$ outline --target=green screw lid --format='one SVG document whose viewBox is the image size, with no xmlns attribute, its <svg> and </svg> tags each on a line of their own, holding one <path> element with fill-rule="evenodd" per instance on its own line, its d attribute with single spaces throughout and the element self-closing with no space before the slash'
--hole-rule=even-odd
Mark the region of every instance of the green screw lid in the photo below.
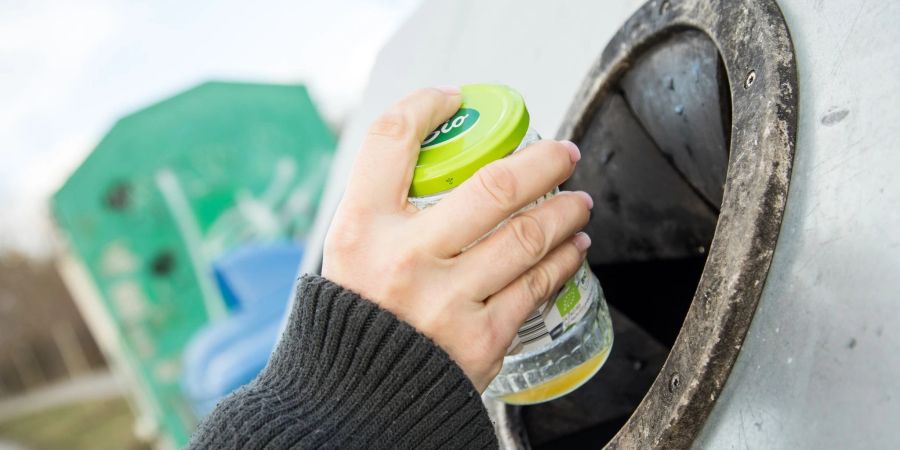
<svg viewBox="0 0 900 450">
<path fill-rule="evenodd" d="M 453 189 L 474 174 L 477 170 L 491 162 L 504 157 L 517 148 L 527 132 L 529 125 L 529 116 L 523 99 L 519 93 L 507 86 L 494 84 L 474 84 L 461 87 L 462 101 L 461 107 L 452 117 L 426 137 L 422 144 L 409 193 L 411 197 L 426 196 Z"/>
</svg>

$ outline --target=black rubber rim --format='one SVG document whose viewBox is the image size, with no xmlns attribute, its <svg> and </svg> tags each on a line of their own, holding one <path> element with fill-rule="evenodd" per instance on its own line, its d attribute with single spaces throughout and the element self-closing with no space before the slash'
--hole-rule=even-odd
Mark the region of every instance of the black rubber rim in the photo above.
<svg viewBox="0 0 900 450">
<path fill-rule="evenodd" d="M 589 73 L 566 116 L 557 137 L 579 142 L 596 108 L 635 58 L 645 49 L 679 30 L 696 29 L 706 33 L 720 50 L 730 85 L 732 120 L 729 162 L 718 223 L 703 273 L 680 332 L 659 375 L 631 417 L 609 443 L 606 448 L 688 448 L 703 425 L 723 387 L 737 357 L 761 295 L 777 241 L 787 197 L 797 126 L 797 77 L 792 42 L 782 14 L 775 0 L 654 0 L 644 4 L 615 35 Z"/>
</svg>

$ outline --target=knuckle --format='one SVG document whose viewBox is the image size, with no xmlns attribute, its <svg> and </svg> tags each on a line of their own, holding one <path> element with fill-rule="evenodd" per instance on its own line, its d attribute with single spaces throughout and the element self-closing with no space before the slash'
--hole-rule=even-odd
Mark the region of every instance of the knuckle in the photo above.
<svg viewBox="0 0 900 450">
<path fill-rule="evenodd" d="M 389 279 L 393 278 L 402 279 L 414 271 L 417 264 L 417 258 L 415 252 L 398 252 L 390 261 L 385 269 Z"/>
<path fill-rule="evenodd" d="M 462 299 L 469 299 L 475 296 L 472 291 L 471 288 L 464 283 L 452 283 L 448 285 L 441 286 L 440 290 L 443 292 L 446 297 L 452 301 L 458 301 Z"/>
<path fill-rule="evenodd" d="M 527 256 L 533 260 L 538 260 L 543 256 L 546 243 L 546 237 L 543 228 L 537 219 L 529 214 L 521 214 L 510 221 L 509 225 L 516 240 Z"/>
<path fill-rule="evenodd" d="M 493 163 L 484 167 L 478 172 L 477 179 L 481 187 L 494 203 L 498 207 L 504 209 L 515 203 L 517 195 L 517 184 L 515 176 L 505 165 L 497 163 Z"/>
<path fill-rule="evenodd" d="M 352 222 L 347 222 L 335 223 L 330 229 L 326 237 L 325 244 L 327 253 L 339 253 L 341 254 L 351 252 L 359 247 L 359 245 L 364 239 L 364 230 L 357 226 Z"/>
<path fill-rule="evenodd" d="M 370 135 L 384 137 L 397 140 L 404 139 L 411 136 L 413 128 L 411 121 L 399 108 L 395 106 L 388 110 L 374 121 L 370 127 L 369 132 Z"/>
<path fill-rule="evenodd" d="M 542 300 L 550 296 L 553 285 L 553 278 L 547 265 L 540 265 L 535 267 L 526 274 L 525 279 L 525 288 L 529 296 L 534 300 Z"/>
</svg>

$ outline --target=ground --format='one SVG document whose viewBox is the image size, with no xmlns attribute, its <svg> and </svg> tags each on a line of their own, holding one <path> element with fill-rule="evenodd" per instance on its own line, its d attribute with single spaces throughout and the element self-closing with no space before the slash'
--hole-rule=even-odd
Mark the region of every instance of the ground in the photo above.
<svg viewBox="0 0 900 450">
<path fill-rule="evenodd" d="M 0 450 L 13 449 L 52 450 L 59 449 L 76 450 L 83 449 L 100 450 L 104 449 L 143 450 L 150 448 L 136 439 L 133 432 L 134 417 L 126 401 L 121 396 L 94 400 L 84 400 L 5 420 L 0 423 Z"/>
</svg>

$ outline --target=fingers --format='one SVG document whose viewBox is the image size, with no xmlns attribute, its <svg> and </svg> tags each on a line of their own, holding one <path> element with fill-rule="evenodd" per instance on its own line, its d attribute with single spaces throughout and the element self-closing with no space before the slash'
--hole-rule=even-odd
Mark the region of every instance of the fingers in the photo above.
<svg viewBox="0 0 900 450">
<path fill-rule="evenodd" d="M 405 208 L 407 195 L 422 140 L 433 130 L 458 110 L 461 102 L 461 96 L 458 88 L 429 88 L 417 90 L 393 106 L 371 125 L 353 167 L 345 198 L 358 207 L 394 211 Z"/>
<path fill-rule="evenodd" d="M 526 319 L 530 313 L 557 293 L 564 283 L 576 273 L 586 255 L 587 249 L 590 245 L 590 238 L 584 233 L 579 233 L 552 251 L 539 263 L 530 269 L 501 291 L 489 298 L 486 306 L 490 315 L 496 318 L 495 325 L 501 339 L 511 341 L 518 329 Z"/>
<path fill-rule="evenodd" d="M 459 275 L 479 298 L 486 298 L 499 291 L 519 277 L 530 268 L 542 261 L 549 252 L 571 237 L 588 223 L 592 201 L 589 195 L 583 192 L 563 192 L 534 208 L 515 216 L 506 224 L 489 237 L 457 257 Z M 483 269 L 490 268 L 489 272 Z"/>
<path fill-rule="evenodd" d="M 442 256 L 452 256 L 491 230 L 509 216 L 553 189 L 569 177 L 580 154 L 574 144 L 545 140 L 534 144 L 511 156 L 494 162 L 482 168 L 437 204 L 419 214 L 416 220 L 423 222 L 423 228 L 432 230 L 425 238 L 424 245 Z"/>
</svg>

